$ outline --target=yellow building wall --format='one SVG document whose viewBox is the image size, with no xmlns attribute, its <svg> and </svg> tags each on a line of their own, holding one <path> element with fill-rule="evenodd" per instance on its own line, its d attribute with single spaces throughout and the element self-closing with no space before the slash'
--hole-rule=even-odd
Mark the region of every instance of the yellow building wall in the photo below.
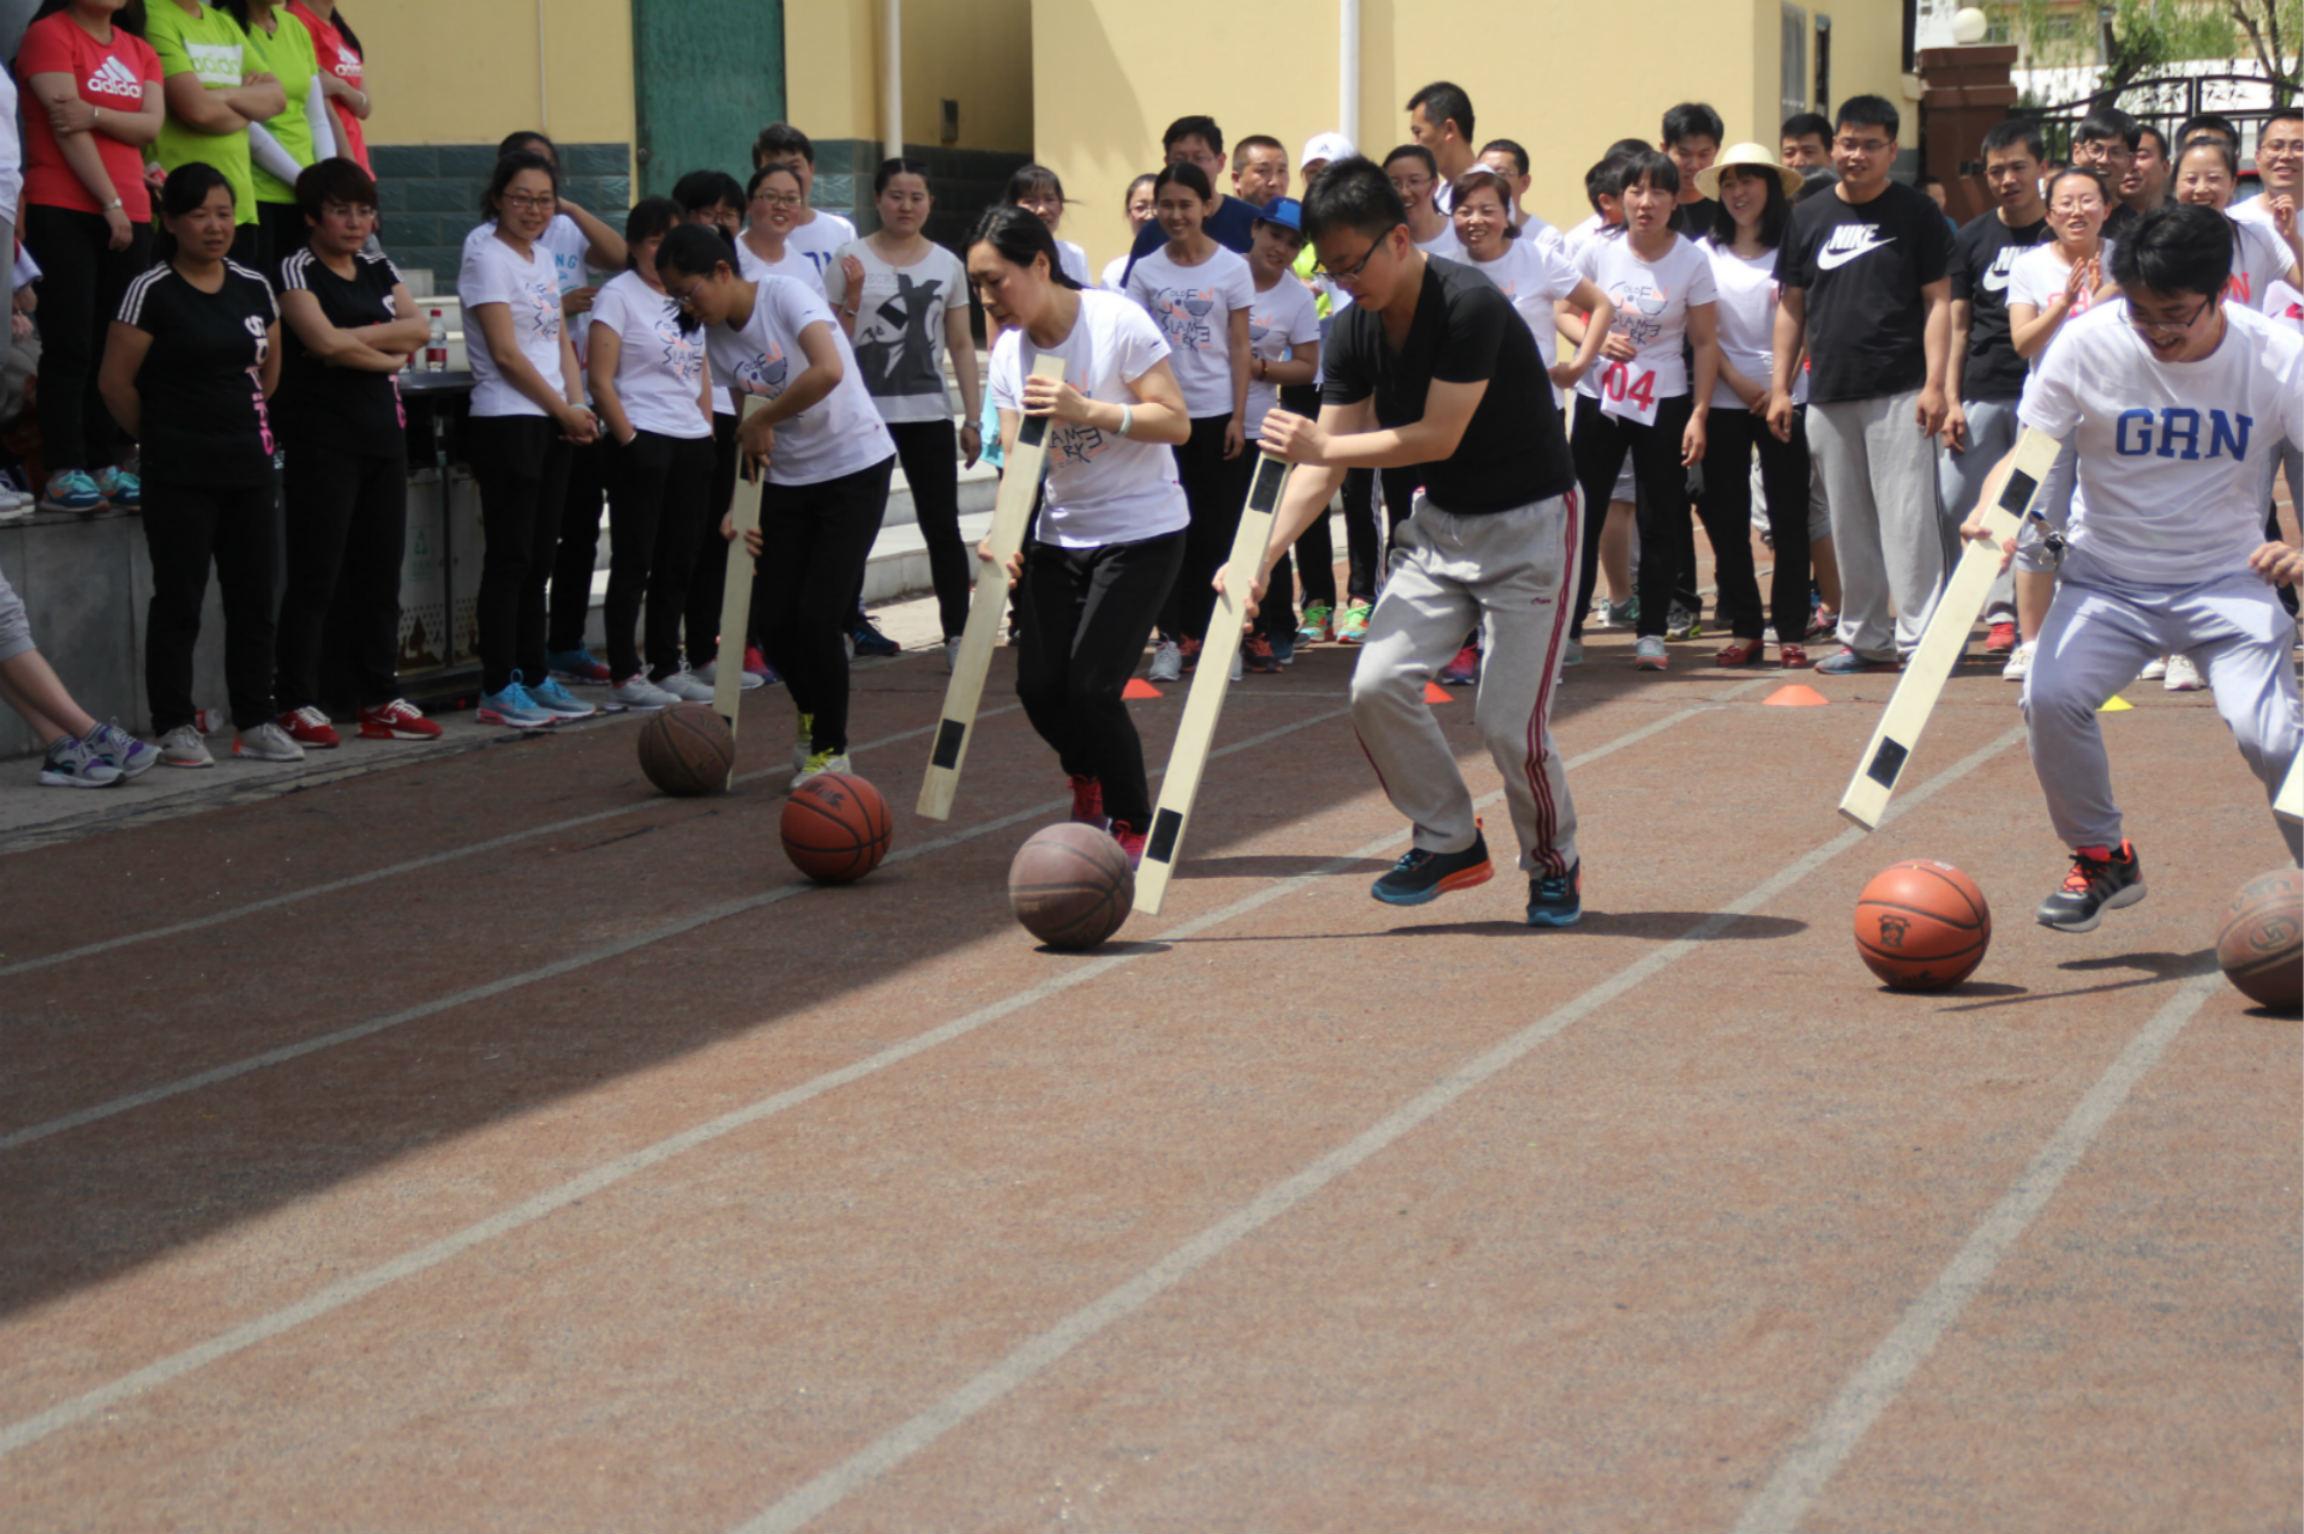
<svg viewBox="0 0 2304 1534">
<path fill-rule="evenodd" d="M 631 142 L 636 121 L 630 0 L 391 0 L 346 8 L 360 30 L 376 110 L 368 125 L 369 138 L 378 144 L 492 144 L 516 127 L 540 127 L 559 142 Z"/>
<path fill-rule="evenodd" d="M 959 137 L 953 148 L 1029 152 L 1033 136 L 1031 0 L 904 0 L 902 52 L 904 135 L 908 143 L 935 147 L 940 141 L 940 102 L 948 97 L 959 103 Z M 790 119 L 815 139 L 880 139 L 880 0 L 788 0 L 785 8 L 787 95 Z"/>
</svg>

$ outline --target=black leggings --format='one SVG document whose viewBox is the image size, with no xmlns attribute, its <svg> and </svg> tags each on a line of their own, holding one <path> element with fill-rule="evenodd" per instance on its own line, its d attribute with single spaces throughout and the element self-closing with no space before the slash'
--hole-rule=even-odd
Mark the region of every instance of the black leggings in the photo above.
<svg viewBox="0 0 2304 1534">
<path fill-rule="evenodd" d="M 698 669 L 715 660 L 718 650 L 718 625 L 724 598 L 727 544 L 719 529 L 731 509 L 738 476 L 735 415 L 715 413 L 712 473 L 707 504 L 700 510 L 698 539 L 688 586 L 685 619 L 685 647 L 688 664 Z M 753 633 L 758 633 L 761 617 L 756 609 L 752 616 Z M 747 636 L 734 646 L 739 661 Z"/>
<path fill-rule="evenodd" d="M 150 267 L 150 226 L 131 224 L 131 244 L 124 251 L 109 250 L 107 221 L 98 215 L 33 202 L 23 209 L 23 241 L 44 273 L 35 314 L 42 344 L 36 406 L 47 473 L 115 466 L 125 454 L 126 441 L 99 395 L 96 382 L 106 337 L 128 283 Z"/>
<path fill-rule="evenodd" d="M 1571 444 L 1578 481 L 1586 504 L 1596 512 L 1584 519 L 1580 578 L 1570 634 L 1580 639 L 1598 574 L 1600 539 L 1616 480 L 1628 452 L 1635 471 L 1637 525 L 1642 549 L 1635 586 L 1640 608 L 1637 637 L 1661 637 L 1666 630 L 1678 559 L 1672 521 L 1687 525 L 1686 471 L 1681 462 L 1683 436 L 1692 410 L 1691 397 L 1683 394 L 1658 401 L 1657 422 L 1648 426 L 1604 413 L 1591 397 L 1578 395 Z"/>
<path fill-rule="evenodd" d="M 1143 832 L 1153 812 L 1140 740 L 1121 694 L 1142 653 L 1154 622 L 1184 569 L 1189 533 L 1179 532 L 1140 542 L 1081 549 L 1029 543 L 1015 600 L 1019 619 L 1016 691 L 1036 732 L 1055 750 L 1066 773 L 1100 781 L 1104 808 L 1113 821 Z"/>
<path fill-rule="evenodd" d="M 916 521 L 926 546 L 933 589 L 937 600 L 942 634 L 947 639 L 959 636 L 965 629 L 973 584 L 973 564 L 959 531 L 957 432 L 951 419 L 887 424 L 912 496 Z M 861 611 L 861 588 L 856 605 Z"/>
<path fill-rule="evenodd" d="M 245 731 L 275 718 L 272 688 L 275 659 L 274 589 L 277 572 L 276 494 L 272 484 L 225 487 L 191 486 L 146 482 L 142 515 L 153 579 L 145 645 L 148 707 L 156 736 L 194 721 L 194 660 L 211 561 L 217 570 L 224 608 L 226 681 L 234 724 Z"/>
<path fill-rule="evenodd" d="M 305 442 L 287 451 L 284 471 L 286 578 L 278 625 L 277 694 L 283 712 L 322 704 L 321 666 L 323 651 L 344 658 L 356 702 L 365 707 L 389 703 L 399 696 L 397 665 L 401 611 L 399 593 L 407 517 L 407 463 L 404 437 L 394 431 L 384 451 L 355 454 Z"/>
<path fill-rule="evenodd" d="M 896 458 L 892 455 L 875 465 L 835 479 L 799 486 L 768 484 L 763 491 L 761 525 L 764 549 L 756 565 L 752 614 L 762 633 L 768 658 L 790 689 L 797 711 L 812 716 L 811 751 L 846 751 L 850 678 L 845 644 L 856 590 L 882 522 Z"/>
<path fill-rule="evenodd" d="M 629 446 L 607 446 L 609 491 L 613 501 L 610 574 L 604 606 L 608 665 L 619 683 L 639 672 L 642 658 L 634 632 L 645 597 L 647 661 L 651 677 L 660 681 L 680 668 L 680 627 L 712 477 L 714 446 L 710 437 L 679 438 L 638 430 Z"/>
<path fill-rule="evenodd" d="M 1159 615 L 1163 638 L 1204 640 L 1214 603 L 1213 576 L 1227 559 L 1238 524 L 1255 455 L 1246 449 L 1232 461 L 1223 457 L 1223 440 L 1232 418 L 1228 415 L 1192 419 L 1188 441 L 1172 448 L 1190 516 L 1181 571 Z"/>
<path fill-rule="evenodd" d="M 1347 536 L 1347 575 L 1346 600 L 1373 602 L 1377 589 L 1381 541 L 1378 536 L 1375 503 L 1376 475 L 1374 470 L 1354 469 L 1346 472 L 1341 493 Z M 1302 568 L 1301 580 L 1307 600 L 1325 600 L 1333 607 L 1338 606 L 1333 571 L 1333 541 L 1325 515 L 1313 523 L 1298 541 Z"/>
<path fill-rule="evenodd" d="M 548 653 L 583 649 L 604 504 L 604 481 L 610 444 L 604 440 L 569 447 L 565 494 L 560 515 L 557 550 L 552 558 L 547 643 Z"/>
<path fill-rule="evenodd" d="M 561 529 L 570 453 L 557 425 L 542 415 L 472 417 L 467 426 L 465 447 L 480 494 L 484 550 L 475 625 L 486 693 L 498 693 L 518 675 L 527 685 L 543 685 L 549 678 L 546 656 L 546 590 Z"/>
<path fill-rule="evenodd" d="M 1738 639 L 1760 640 L 1764 629 L 1759 592 L 1750 549 L 1750 460 L 1757 450 L 1775 555 L 1767 610 L 1781 643 L 1802 644 L 1809 620 L 1810 551 L 1809 536 L 1810 461 L 1800 412 L 1796 411 L 1791 442 L 1778 441 L 1763 418 L 1747 410 L 1715 407 L 1709 416 L 1705 495 L 1700 503 L 1716 562 L 1717 607 Z"/>
</svg>

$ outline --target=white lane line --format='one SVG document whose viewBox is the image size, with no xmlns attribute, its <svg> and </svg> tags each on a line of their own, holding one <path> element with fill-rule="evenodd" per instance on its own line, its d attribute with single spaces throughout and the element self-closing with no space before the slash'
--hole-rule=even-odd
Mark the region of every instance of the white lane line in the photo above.
<svg viewBox="0 0 2304 1534">
<path fill-rule="evenodd" d="M 1090 960 L 950 1022 L 609 1162 L 507 1210 L 159 1360 L 0 1430 L 1 1458 L 149 1391 L 346 1306 L 405 1278 L 419 1274 L 693 1149 L 789 1110 L 845 1085 L 867 1078 L 1158 950 L 1155 946 Z M 1407 832 L 1397 831 L 1307 873 L 1285 879 L 1161 933 L 1155 944 L 1195 935 L 1267 905 L 1406 841 Z M 1597 761 L 1723 704 L 1773 679 L 1754 679 L 1711 701 L 1693 704 L 1569 759 L 1571 769 Z M 1241 750 L 1289 731 L 1274 731 L 1215 754 Z M 1927 785 L 1904 796 L 1899 805 L 1922 802 L 1932 789 Z M 1483 807 L 1502 799 L 1500 789 L 1479 800 Z M 1009 817 L 1003 825 L 1046 811 L 1041 809 Z"/>
<path fill-rule="evenodd" d="M 404 1024 L 540 983 L 813 891 L 814 884 L 796 883 L 712 906 L 546 964 L 465 989 L 328 1033 L 287 1044 L 0 1135 L 1 1153 L 143 1107 L 390 1030 Z M 885 859 L 883 867 L 919 858 L 1055 812 L 1069 804 L 1067 799 L 1051 799 L 970 828 L 896 850 Z M 1349 712 L 1348 707 L 1316 714 L 1211 752 L 1211 760 L 1258 747 Z"/>
<path fill-rule="evenodd" d="M 2158 1062 L 2183 1028 L 2224 982 L 2220 972 L 2199 976 L 2175 993 L 2136 1034 L 1984 1218 L 1950 1262 L 1849 1380 L 1807 1433 L 1792 1448 L 1734 1526 L 1734 1534 L 1791 1534 L 1882 1413 L 1892 1404 L 2129 1097 L 2134 1087 Z"/>
<path fill-rule="evenodd" d="M 1399 1141 L 1584 1017 L 1609 1005 L 1844 852 L 1866 841 L 1868 833 L 1852 827 L 1787 865 L 1726 906 L 1468 1062 L 1351 1140 L 1335 1148 L 1182 1244 L 1145 1270 L 1038 1334 L 949 1395 L 799 1488 L 738 1529 L 738 1534 L 781 1534 L 801 1527 L 1038 1376 L 1079 1346 L 1134 1314 L 1266 1225 L 1304 1204 L 1328 1185 Z M 1899 798 L 1888 814 L 1906 814 L 1993 759 L 2024 736 L 2019 726 Z"/>
</svg>

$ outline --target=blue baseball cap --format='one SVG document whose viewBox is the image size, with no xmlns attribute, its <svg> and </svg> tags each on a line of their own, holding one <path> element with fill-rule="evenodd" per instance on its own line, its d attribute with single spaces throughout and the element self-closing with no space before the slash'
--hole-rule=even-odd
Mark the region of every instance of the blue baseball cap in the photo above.
<svg viewBox="0 0 2304 1534">
<path fill-rule="evenodd" d="M 1270 223 L 1301 235 L 1303 231 L 1301 203 L 1296 199 L 1283 197 L 1263 208 L 1256 214 L 1256 221 Z"/>
</svg>

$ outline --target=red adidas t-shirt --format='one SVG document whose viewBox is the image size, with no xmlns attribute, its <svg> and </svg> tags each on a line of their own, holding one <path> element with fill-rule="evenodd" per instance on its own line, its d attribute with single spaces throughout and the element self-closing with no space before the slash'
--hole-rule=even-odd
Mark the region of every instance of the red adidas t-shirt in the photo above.
<svg viewBox="0 0 2304 1534">
<path fill-rule="evenodd" d="M 147 93 L 160 94 L 162 74 L 155 52 L 143 40 L 115 27 L 112 42 L 102 44 L 72 20 L 71 12 L 57 12 L 33 24 L 24 34 L 16 66 L 24 110 L 24 202 L 101 214 L 104 205 L 90 193 L 64 159 L 45 106 L 35 98 L 30 81 L 39 74 L 66 73 L 78 83 L 80 98 L 94 108 L 125 113 L 140 111 Z M 112 138 L 99 128 L 92 135 L 128 218 L 140 223 L 152 212 L 139 148 Z"/>
<path fill-rule="evenodd" d="M 356 90 L 364 89 L 364 65 L 360 53 L 348 44 L 333 20 L 323 20 L 300 0 L 292 0 L 287 9 L 312 35 L 319 70 L 333 74 Z M 362 124 L 342 101 L 330 100 L 341 154 L 373 173 Z"/>
</svg>

